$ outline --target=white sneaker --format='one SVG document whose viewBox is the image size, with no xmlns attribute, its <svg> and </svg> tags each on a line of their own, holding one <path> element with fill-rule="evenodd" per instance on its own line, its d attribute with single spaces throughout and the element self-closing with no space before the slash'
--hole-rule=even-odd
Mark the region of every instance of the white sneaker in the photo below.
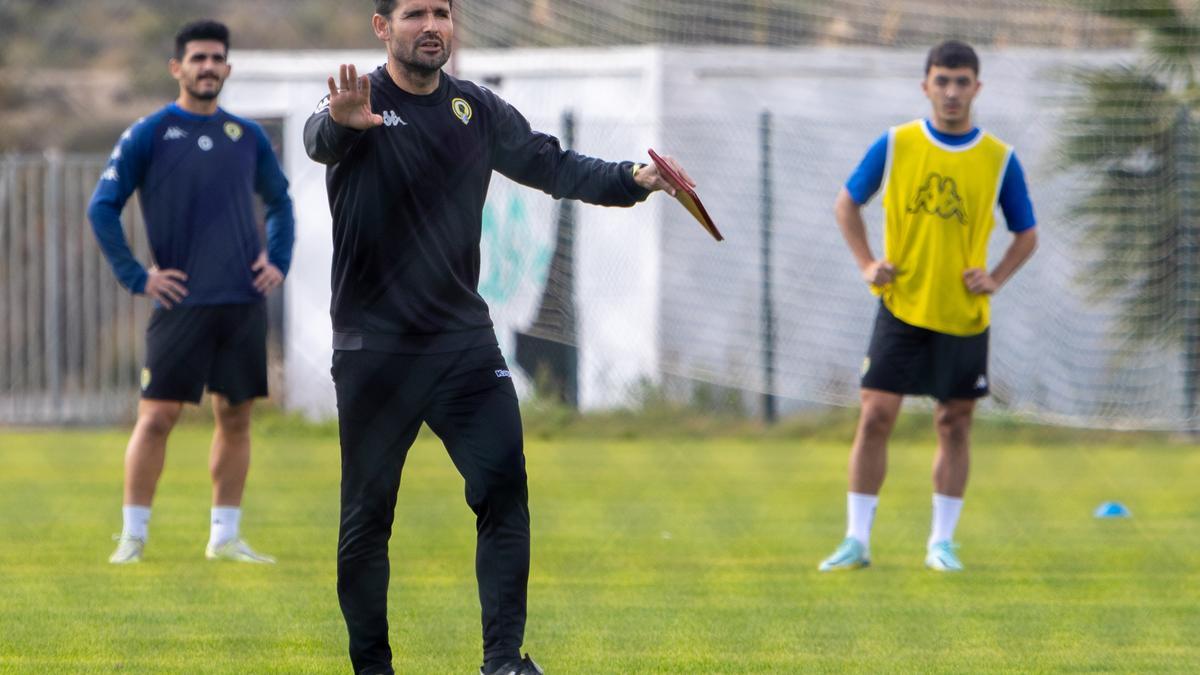
<svg viewBox="0 0 1200 675">
<path fill-rule="evenodd" d="M 141 562 L 143 551 L 145 544 L 145 540 L 141 538 L 117 535 L 113 537 L 118 543 L 117 547 L 110 557 L 109 562 L 113 564 L 128 564 Z"/>
<path fill-rule="evenodd" d="M 210 560 L 228 560 L 240 562 L 264 564 L 273 564 L 277 561 L 271 556 L 255 552 L 245 541 L 239 538 L 230 540 L 215 546 L 209 544 L 206 548 L 205 557 Z"/>
</svg>

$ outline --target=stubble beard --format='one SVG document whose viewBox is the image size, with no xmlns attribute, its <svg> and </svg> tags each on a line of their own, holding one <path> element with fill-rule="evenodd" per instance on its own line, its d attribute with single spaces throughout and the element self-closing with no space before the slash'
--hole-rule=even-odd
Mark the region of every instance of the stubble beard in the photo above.
<svg viewBox="0 0 1200 675">
<path fill-rule="evenodd" d="M 197 100 L 206 101 L 210 101 L 216 99 L 219 95 L 223 86 L 223 82 L 217 80 L 216 87 L 210 91 L 200 91 L 199 88 L 200 81 L 197 81 L 196 85 L 185 87 L 189 95 Z"/>
<path fill-rule="evenodd" d="M 393 55 L 396 60 L 405 70 L 414 75 L 423 78 L 431 77 L 439 71 L 448 61 L 450 57 L 450 46 L 443 42 L 440 54 L 432 57 L 425 57 L 419 53 L 419 45 L 424 39 L 418 39 L 406 53 L 400 45 L 393 49 Z"/>
</svg>

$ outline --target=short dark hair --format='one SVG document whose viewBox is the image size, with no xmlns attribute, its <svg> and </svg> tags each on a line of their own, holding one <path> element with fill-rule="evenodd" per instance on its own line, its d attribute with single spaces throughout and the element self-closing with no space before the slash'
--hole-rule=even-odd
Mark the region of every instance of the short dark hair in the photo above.
<svg viewBox="0 0 1200 675">
<path fill-rule="evenodd" d="M 373 0 L 375 7 L 375 13 L 385 17 L 390 17 L 396 6 L 398 0 Z M 448 0 L 451 7 L 453 7 L 453 0 Z"/>
<path fill-rule="evenodd" d="M 175 36 L 175 59 L 182 59 L 185 53 L 187 43 L 199 40 L 212 40 L 221 42 L 224 46 L 227 54 L 230 46 L 229 35 L 229 29 L 222 23 L 211 20 L 199 20 L 184 25 Z"/>
<path fill-rule="evenodd" d="M 978 57 L 972 46 L 957 40 L 947 40 L 933 47 L 928 54 L 924 71 L 927 75 L 933 66 L 951 68 L 970 67 L 978 77 L 980 66 Z"/>
</svg>

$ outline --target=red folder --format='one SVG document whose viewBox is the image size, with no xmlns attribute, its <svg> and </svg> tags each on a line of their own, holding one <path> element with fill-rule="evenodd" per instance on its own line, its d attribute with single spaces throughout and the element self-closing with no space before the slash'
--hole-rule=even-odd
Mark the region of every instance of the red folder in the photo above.
<svg viewBox="0 0 1200 675">
<path fill-rule="evenodd" d="M 705 209 L 697 194 L 678 173 L 667 164 L 652 148 L 648 152 L 650 157 L 655 164 L 660 175 L 676 189 L 675 197 L 708 232 L 717 241 L 723 241 L 723 236 Z"/>
</svg>

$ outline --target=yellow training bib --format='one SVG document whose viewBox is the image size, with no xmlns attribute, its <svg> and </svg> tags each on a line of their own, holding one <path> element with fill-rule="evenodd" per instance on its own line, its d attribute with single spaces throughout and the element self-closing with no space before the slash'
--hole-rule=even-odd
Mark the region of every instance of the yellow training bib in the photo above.
<svg viewBox="0 0 1200 675">
<path fill-rule="evenodd" d="M 970 142 L 959 147 L 946 144 L 935 138 L 921 119 L 890 129 L 882 201 L 884 212 L 884 255 L 897 269 L 895 281 L 882 288 L 873 288 L 893 314 L 905 323 L 948 334 L 964 336 L 982 333 L 990 321 L 989 297 L 968 292 L 962 274 L 969 267 L 986 269 L 989 238 L 995 222 L 995 214 L 1001 183 L 1013 149 L 994 136 L 982 131 Z"/>
</svg>

